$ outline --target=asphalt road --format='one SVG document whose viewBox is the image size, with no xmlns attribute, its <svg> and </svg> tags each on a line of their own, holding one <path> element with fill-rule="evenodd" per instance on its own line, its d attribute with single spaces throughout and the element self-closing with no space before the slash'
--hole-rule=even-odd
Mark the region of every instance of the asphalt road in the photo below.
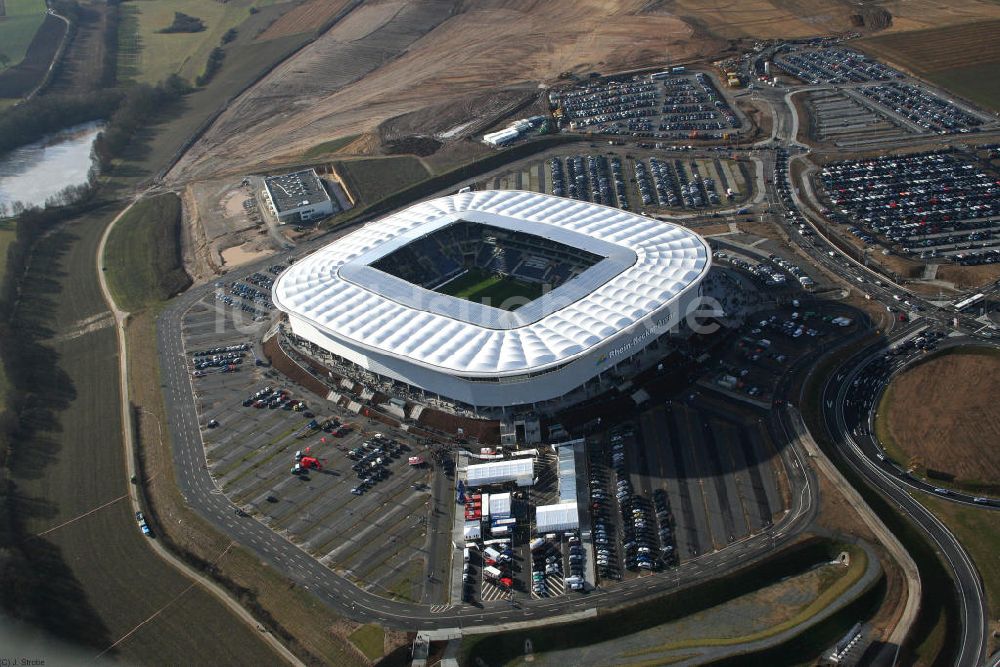
<svg viewBox="0 0 1000 667">
<path fill-rule="evenodd" d="M 208 475 L 181 336 L 182 312 L 214 288 L 204 284 L 179 297 L 159 318 L 158 339 L 164 394 L 175 445 L 174 454 L 180 490 L 190 505 L 214 525 L 255 552 L 261 558 L 344 615 L 363 621 L 374 621 L 392 627 L 421 630 L 496 624 L 544 618 L 599 608 L 656 595 L 705 580 L 730 567 L 767 552 L 808 525 L 816 508 L 817 491 L 797 444 L 784 449 L 786 469 L 799 478 L 792 509 L 784 520 L 766 532 L 749 538 L 719 552 L 703 555 L 663 574 L 638 579 L 581 596 L 526 602 L 518 608 L 481 609 L 467 606 L 425 605 L 387 601 L 362 590 L 317 562 L 294 545 L 252 519 L 235 517 L 233 508 Z M 852 466 L 891 497 L 936 541 L 955 571 L 963 612 L 963 640 L 959 665 L 976 665 L 983 653 L 985 638 L 985 609 L 978 573 L 953 535 L 906 492 L 906 485 L 862 454 L 848 427 L 841 407 L 858 369 L 847 365 L 839 380 L 828 383 L 825 400 L 831 400 L 825 416 Z M 792 237 L 812 261 L 849 280 L 876 299 L 906 307 L 923 320 L 948 327 L 955 314 L 937 308 L 877 274 L 828 243 L 821 233 L 814 239 Z M 789 163 L 806 154 L 793 138 L 799 120 L 784 91 L 774 92 L 772 107 L 776 110 L 775 141 L 793 148 Z M 775 151 L 762 149 L 758 159 L 762 159 L 765 174 L 774 173 Z M 766 189 L 767 208 L 780 207 L 781 196 L 772 182 Z M 778 437 L 790 439 L 789 426 L 781 417 L 771 424 Z M 959 329 L 968 334 L 982 327 L 971 318 L 960 315 Z M 297 254 L 332 240 L 328 237 L 297 247 Z M 236 271 L 226 279 L 234 279 L 258 269 L 266 263 Z M 791 197 L 805 214 L 806 209 L 794 188 Z M 910 325 L 905 325 L 894 336 L 910 332 Z"/>
<path fill-rule="evenodd" d="M 912 476 L 888 457 L 874 430 L 876 411 L 882 396 L 894 377 L 925 356 L 923 351 L 915 348 L 909 354 L 894 356 L 887 365 L 880 363 L 881 356 L 869 357 L 854 368 L 853 379 L 847 387 L 844 402 L 840 405 L 846 428 L 862 452 L 869 460 L 889 474 L 897 478 L 898 482 L 913 490 L 933 495 L 947 501 L 971 506 L 988 511 L 1000 509 L 1000 500 L 949 490 L 946 494 L 939 491 L 941 487 Z M 963 336 L 943 339 L 936 349 L 944 349 L 972 345 L 985 346 L 984 342 Z M 914 328 L 906 329 L 907 335 L 924 334 L 932 329 Z M 999 344 L 993 343 L 991 347 L 1000 348 Z"/>
<path fill-rule="evenodd" d="M 794 493 L 791 511 L 769 530 L 735 543 L 724 550 L 689 559 L 678 568 L 580 595 L 525 601 L 518 608 L 502 607 L 486 609 L 465 605 L 458 606 L 405 603 L 384 599 L 361 589 L 324 566 L 289 541 L 249 517 L 236 517 L 234 507 L 216 486 L 208 472 L 181 333 L 182 313 L 214 289 L 211 282 L 194 288 L 171 303 L 158 319 L 158 349 L 168 420 L 174 442 L 174 459 L 179 489 L 190 506 L 219 529 L 256 553 L 263 561 L 308 590 L 340 614 L 362 622 L 370 621 L 401 629 L 424 630 L 500 624 L 546 618 L 633 602 L 696 584 L 763 555 L 795 536 L 809 524 L 816 510 L 818 490 L 805 464 L 805 455 L 796 444 L 782 449 L 786 469 L 792 472 Z M 271 258 L 267 262 L 242 268 L 227 275 L 227 280 L 234 280 L 285 258 Z"/>
<path fill-rule="evenodd" d="M 910 326 L 895 332 L 887 342 L 870 347 L 848 360 L 828 379 L 823 392 L 823 412 L 825 421 L 834 441 L 847 463 L 870 484 L 887 496 L 930 537 L 952 571 L 961 609 L 962 633 L 959 652 L 955 664 L 959 667 L 975 667 L 985 659 L 988 639 L 988 613 L 981 580 L 974 564 L 957 539 L 938 518 L 910 495 L 911 480 L 903 480 L 891 467 L 887 470 L 884 462 L 866 455 L 856 440 L 845 416 L 844 405 L 858 375 L 871 360 L 884 354 L 886 346 L 913 333 L 917 326 Z"/>
<path fill-rule="evenodd" d="M 961 608 L 962 622 L 961 646 L 956 665 L 977 666 L 986 656 L 987 630 L 987 610 L 981 580 L 973 562 L 953 534 L 929 511 L 909 495 L 908 488 L 920 488 L 914 481 L 877 457 L 877 444 L 867 457 L 854 437 L 854 429 L 859 427 L 856 416 L 849 405 L 846 414 L 844 408 L 855 379 L 869 361 L 884 354 L 883 347 L 912 336 L 914 332 L 931 326 L 972 336 L 980 343 L 983 325 L 967 315 L 943 309 L 898 285 L 841 251 L 826 239 L 794 185 L 788 189 L 791 199 L 817 235 L 813 237 L 790 236 L 813 261 L 840 275 L 876 300 L 894 309 L 909 312 L 909 323 L 900 323 L 895 318 L 891 330 L 886 331 L 889 340 L 850 359 L 828 380 L 823 393 L 824 416 L 829 430 L 848 464 L 870 483 L 888 496 L 934 541 L 952 570 Z M 781 114 L 795 118 L 796 112 L 790 100 L 785 104 L 774 104 Z M 780 205 L 781 197 L 774 184 L 768 184 L 767 200 Z M 790 118 L 780 125 L 789 131 L 799 123 Z M 789 171 L 793 161 L 803 158 L 806 152 L 799 152 L 789 156 Z M 779 137 L 787 145 L 794 145 L 794 135 Z M 855 418 L 850 425 L 846 418 L 852 413 Z M 953 498 L 971 503 L 972 498 Z"/>
<path fill-rule="evenodd" d="M 909 489 L 933 493 L 933 486 L 920 484 L 877 456 L 881 448 L 871 441 L 871 423 L 864 428 L 870 447 L 869 455 L 865 454 L 854 435 L 854 430 L 862 431 L 856 404 L 848 404 L 848 396 L 855 380 L 867 363 L 884 354 L 884 347 L 913 336 L 914 332 L 933 327 L 965 335 L 961 341 L 982 343 L 988 340 L 983 325 L 968 315 L 941 308 L 888 279 L 849 255 L 827 240 L 811 209 L 803 200 L 794 182 L 786 186 L 791 201 L 816 234 L 812 238 L 790 233 L 790 237 L 813 262 L 840 276 L 856 288 L 895 311 L 908 312 L 909 322 L 901 323 L 895 316 L 886 331 L 887 341 L 848 360 L 828 379 L 823 392 L 824 417 L 829 430 L 848 463 L 871 484 L 890 497 L 936 544 L 952 571 L 961 608 L 962 636 L 957 665 L 974 667 L 986 658 L 988 615 L 981 580 L 975 566 L 955 536 L 930 512 L 910 496 Z M 778 143 L 792 147 L 784 177 L 790 172 L 792 162 L 803 159 L 809 152 L 794 140 L 799 118 L 788 93 L 772 92 L 763 95 L 774 98 L 771 105 L 778 116 L 775 122 Z M 769 208 L 785 209 L 776 177 L 768 184 L 765 195 Z M 774 151 L 766 151 L 764 155 L 766 172 L 774 173 Z M 973 504 L 972 497 L 955 495 L 949 499 Z M 876 397 L 869 397 L 869 408 L 877 404 Z"/>
</svg>

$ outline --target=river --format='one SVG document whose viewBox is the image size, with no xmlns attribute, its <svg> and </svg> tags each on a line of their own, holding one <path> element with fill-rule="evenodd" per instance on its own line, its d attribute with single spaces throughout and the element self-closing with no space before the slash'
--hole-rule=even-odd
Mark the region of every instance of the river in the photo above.
<svg viewBox="0 0 1000 667">
<path fill-rule="evenodd" d="M 92 163 L 91 146 L 104 123 L 91 122 L 54 133 L 37 142 L 20 147 L 0 157 L 0 205 L 5 205 L 9 211 L 13 202 L 19 201 L 27 205 L 43 207 L 45 200 L 68 186 L 85 184 Z"/>
</svg>

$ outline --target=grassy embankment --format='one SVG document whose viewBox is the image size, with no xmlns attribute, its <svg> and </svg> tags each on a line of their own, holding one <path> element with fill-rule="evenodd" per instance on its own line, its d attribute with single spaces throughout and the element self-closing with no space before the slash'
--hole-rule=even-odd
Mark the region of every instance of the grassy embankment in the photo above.
<svg viewBox="0 0 1000 667">
<path fill-rule="evenodd" d="M 350 135 L 344 137 L 324 142 L 314 146 L 305 152 L 304 158 L 315 158 L 334 153 L 348 145 L 357 139 L 359 135 Z"/>
<path fill-rule="evenodd" d="M 812 538 L 738 570 L 701 584 L 690 590 L 681 591 L 640 603 L 623 610 L 600 613 L 596 618 L 545 628 L 539 628 L 482 636 L 473 635 L 463 640 L 463 663 L 473 664 L 476 657 L 488 658 L 495 664 L 506 664 L 524 653 L 525 640 L 531 639 L 534 653 L 541 653 L 580 648 L 620 638 L 625 627 L 629 633 L 651 629 L 704 610 L 727 603 L 810 569 L 816 564 L 829 561 L 842 550 L 855 548 L 824 539 Z M 845 610 L 847 615 L 839 613 L 812 629 L 805 629 L 803 633 L 820 632 L 825 638 L 810 637 L 813 648 L 824 645 L 826 634 L 843 633 L 862 613 L 859 604 L 867 610 L 884 591 L 884 586 L 880 584 L 850 604 Z M 849 587 L 852 575 L 831 580 L 830 595 Z M 788 620 L 799 626 L 823 607 L 812 605 L 799 616 Z M 687 648 L 693 645 L 708 646 L 713 644 L 712 639 L 684 644 L 671 644 L 665 648 L 655 647 L 652 651 Z M 858 559 L 863 573 L 864 558 Z"/>
<path fill-rule="evenodd" d="M 6 275 L 6 262 L 9 245 L 15 240 L 16 232 L 13 222 L 9 220 L 4 220 L 0 222 L 0 279 Z M 0 412 L 2 412 L 5 398 L 8 390 L 7 379 L 2 364 L 0 364 Z"/>
<path fill-rule="evenodd" d="M 359 628 L 349 636 L 349 640 L 371 661 L 377 661 L 384 656 L 384 643 L 385 631 L 378 625 L 368 624 Z"/>
<path fill-rule="evenodd" d="M 180 242 L 182 215 L 180 199 L 172 193 L 138 201 L 125 216 L 117 223 L 108 240 L 104 265 L 101 269 L 106 271 L 109 285 L 117 305 L 127 311 L 135 311 L 164 300 L 188 287 L 191 281 L 184 271 L 182 264 Z"/>
<path fill-rule="evenodd" d="M 901 655 L 901 659 L 928 664 L 953 657 L 958 647 L 955 641 L 960 621 L 960 613 L 951 577 L 925 535 L 880 494 L 867 485 L 840 457 L 836 446 L 830 441 L 820 409 L 822 388 L 835 369 L 865 346 L 873 343 L 875 338 L 869 337 L 835 352 L 825 358 L 815 367 L 803 389 L 801 406 L 802 416 L 816 442 L 837 466 L 841 473 L 897 537 L 917 564 L 922 584 L 921 605 L 908 642 Z"/>
<path fill-rule="evenodd" d="M 993 511 L 987 509 L 963 506 L 924 494 L 917 497 L 920 502 L 934 512 L 958 538 L 973 560 L 982 578 L 987 598 L 987 606 L 994 625 L 1000 620 L 1000 559 L 997 555 L 1000 551 L 1000 515 Z M 1000 641 L 994 639 L 989 652 L 1000 649 Z"/>
<path fill-rule="evenodd" d="M 391 195 L 407 187 L 426 180 L 431 174 L 418 157 L 410 156 L 347 160 L 336 163 L 335 166 L 344 179 L 349 188 L 363 204 L 369 204 Z"/>
<path fill-rule="evenodd" d="M 802 625 L 833 603 L 863 576 L 868 562 L 867 554 L 860 548 L 852 547 L 848 549 L 851 560 L 850 566 L 845 570 L 830 573 L 820 594 L 811 602 L 785 621 L 762 631 L 737 637 L 706 638 L 675 641 L 627 653 L 628 656 L 640 656 L 672 650 L 709 646 L 730 646 L 763 640 Z"/>
</svg>

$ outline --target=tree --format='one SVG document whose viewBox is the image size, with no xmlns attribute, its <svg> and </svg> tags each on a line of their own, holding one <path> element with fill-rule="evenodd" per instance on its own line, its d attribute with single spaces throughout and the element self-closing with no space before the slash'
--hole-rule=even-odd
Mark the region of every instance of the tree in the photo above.
<svg viewBox="0 0 1000 667">
<path fill-rule="evenodd" d="M 4 53 L 0 51 L 0 68 L 6 68 L 10 62 L 10 58 Z"/>
</svg>

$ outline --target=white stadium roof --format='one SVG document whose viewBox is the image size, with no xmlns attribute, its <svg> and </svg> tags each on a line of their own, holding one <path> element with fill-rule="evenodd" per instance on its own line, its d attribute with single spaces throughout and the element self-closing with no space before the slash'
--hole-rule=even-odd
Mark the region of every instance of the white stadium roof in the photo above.
<svg viewBox="0 0 1000 667">
<path fill-rule="evenodd" d="M 564 364 L 629 328 L 697 285 L 710 267 L 710 248 L 702 238 L 685 228 L 596 204 L 522 191 L 482 191 L 457 194 L 420 203 L 369 224 L 298 261 L 281 275 L 272 289 L 277 307 L 306 321 L 333 338 L 443 372 L 467 376 L 518 375 Z M 574 279 L 511 313 L 433 292 L 372 268 L 370 264 L 396 249 L 459 220 L 515 229 L 587 250 L 605 258 Z"/>
</svg>

